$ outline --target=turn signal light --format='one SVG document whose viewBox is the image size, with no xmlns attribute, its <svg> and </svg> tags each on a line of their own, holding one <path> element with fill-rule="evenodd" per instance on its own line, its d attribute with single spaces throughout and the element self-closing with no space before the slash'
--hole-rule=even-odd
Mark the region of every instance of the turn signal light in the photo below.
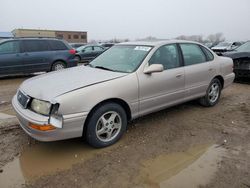
<svg viewBox="0 0 250 188">
<path fill-rule="evenodd" d="M 31 123 L 29 123 L 29 126 L 34 129 L 41 131 L 47 131 L 57 129 L 55 127 L 49 124 L 45 125 L 39 125 Z"/>
</svg>

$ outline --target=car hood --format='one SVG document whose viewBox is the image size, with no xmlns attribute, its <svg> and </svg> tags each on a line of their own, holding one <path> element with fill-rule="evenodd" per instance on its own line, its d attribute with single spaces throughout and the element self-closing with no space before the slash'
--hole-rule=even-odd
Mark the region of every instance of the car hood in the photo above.
<svg viewBox="0 0 250 188">
<path fill-rule="evenodd" d="M 95 84 L 122 77 L 129 73 L 123 73 L 115 72 L 94 68 L 83 66 L 76 67 L 62 70 L 61 71 L 53 72 L 34 77 L 23 82 L 20 88 L 24 93 L 31 97 L 47 101 L 52 101 L 56 97 L 65 93 L 81 88 L 89 86 Z"/>
<path fill-rule="evenodd" d="M 233 59 L 243 58 L 246 57 L 250 57 L 250 52 L 239 52 L 235 51 L 233 52 L 229 52 L 223 53 L 223 56 L 229 57 Z"/>
</svg>

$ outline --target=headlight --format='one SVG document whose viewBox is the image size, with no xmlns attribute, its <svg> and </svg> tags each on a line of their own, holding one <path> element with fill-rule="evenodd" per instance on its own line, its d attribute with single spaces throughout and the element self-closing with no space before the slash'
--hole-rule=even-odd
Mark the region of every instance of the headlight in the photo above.
<svg viewBox="0 0 250 188">
<path fill-rule="evenodd" d="M 51 107 L 51 104 L 48 102 L 36 99 L 33 99 L 31 103 L 31 109 L 36 112 L 44 115 L 49 115 Z"/>
</svg>

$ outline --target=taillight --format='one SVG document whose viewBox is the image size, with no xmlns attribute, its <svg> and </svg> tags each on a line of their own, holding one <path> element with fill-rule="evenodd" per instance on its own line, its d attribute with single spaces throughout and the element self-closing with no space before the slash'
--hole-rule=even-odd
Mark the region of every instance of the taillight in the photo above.
<svg viewBox="0 0 250 188">
<path fill-rule="evenodd" d="M 73 55 L 76 54 L 76 50 L 75 49 L 71 49 L 70 48 L 69 53 Z"/>
</svg>

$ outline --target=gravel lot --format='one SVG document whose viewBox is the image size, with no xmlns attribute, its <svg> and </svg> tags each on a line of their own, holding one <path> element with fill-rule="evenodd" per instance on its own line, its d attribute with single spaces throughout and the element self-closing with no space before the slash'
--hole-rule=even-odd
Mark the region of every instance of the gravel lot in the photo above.
<svg viewBox="0 0 250 188">
<path fill-rule="evenodd" d="M 176 187 L 223 187 L 250 188 L 250 81 L 245 83 L 236 83 L 223 91 L 220 102 L 214 108 L 205 108 L 198 105 L 195 101 L 187 103 L 158 112 L 136 120 L 130 123 L 127 132 L 117 144 L 108 148 L 100 149 L 94 149 L 90 147 L 81 139 L 74 139 L 49 143 L 42 143 L 29 138 L 19 127 L 15 117 L 7 120 L 0 120 L 0 187 L 54 187 L 92 187 L 96 188 L 103 187 Z M 0 80 L 0 113 L 13 114 L 10 102 L 21 82 L 29 77 L 4 78 Z"/>
</svg>

